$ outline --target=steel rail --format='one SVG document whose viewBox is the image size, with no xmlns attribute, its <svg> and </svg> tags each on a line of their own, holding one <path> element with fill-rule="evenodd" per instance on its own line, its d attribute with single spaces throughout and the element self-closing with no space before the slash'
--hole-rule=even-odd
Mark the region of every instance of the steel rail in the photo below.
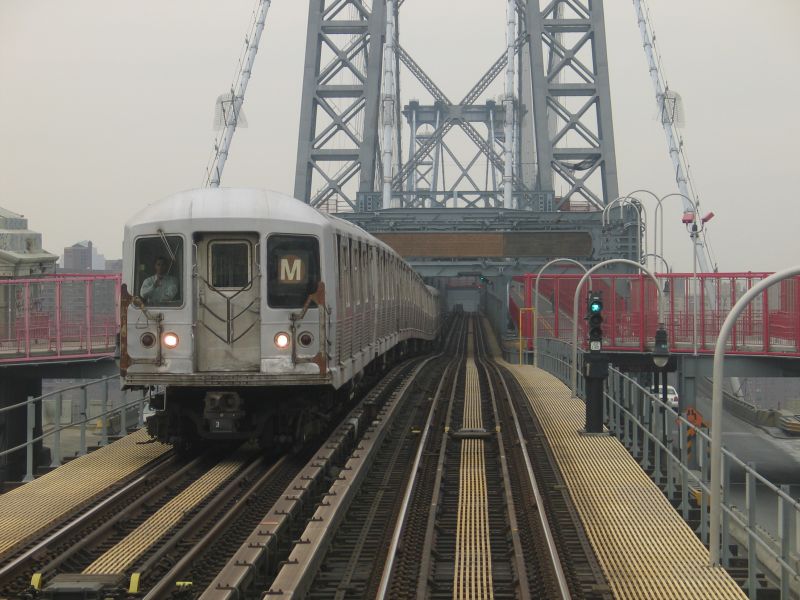
<svg viewBox="0 0 800 600">
<path fill-rule="evenodd" d="M 559 587 L 560 597 L 564 600 L 569 600 L 571 596 L 568 583 L 562 567 L 561 561 L 549 521 L 546 514 L 544 501 L 532 465 L 525 440 L 516 410 L 511 400 L 512 396 L 501 371 L 497 364 L 491 363 L 502 384 L 508 400 L 508 407 L 513 418 L 515 428 L 528 475 L 528 479 L 532 489 L 538 509 L 537 513 L 546 539 L 549 554 Z"/>
<path fill-rule="evenodd" d="M 408 483 L 406 487 L 398 518 L 391 541 L 376 598 L 385 598 L 393 569 L 399 543 L 407 518 L 412 494 L 416 486 L 417 475 L 431 428 L 432 421 L 444 387 L 449 375 L 456 376 L 457 372 L 451 373 L 452 368 L 457 360 L 453 359 L 448 364 L 437 387 L 424 428 L 424 431 L 419 443 L 415 459 L 412 465 Z"/>
<path fill-rule="evenodd" d="M 53 533 L 41 541 L 32 548 L 0 567 L 0 578 L 14 574 L 14 571 L 27 561 L 33 560 L 36 555 L 58 543 L 77 528 L 140 485 L 162 468 L 166 468 L 175 458 L 174 454 L 160 457 L 150 470 L 130 481 L 121 488 L 84 512 L 68 523 L 64 527 Z M 47 573 L 74 553 L 69 551 L 60 555 L 58 559 L 48 564 L 43 571 Z M 109 524 L 105 524 L 92 532 L 88 539 L 95 539 Z M 127 510 L 117 514 L 116 518 L 108 523 L 113 523 L 126 514 Z M 163 485 L 177 475 L 179 471 L 163 482 L 158 487 Z M 148 498 L 153 489 L 144 498 Z"/>
<path fill-rule="evenodd" d="M 245 508 L 251 497 L 264 486 L 289 456 L 285 454 L 269 467 L 250 487 L 236 503 L 233 508 L 214 524 L 210 530 L 151 588 L 145 596 L 143 600 L 155 600 L 168 596 L 169 588 L 175 584 L 174 578 L 184 572 L 197 557 L 201 553 L 206 550 L 209 545 L 222 534 L 224 530 L 237 515 L 241 509 Z M 249 472 L 243 472 L 240 476 L 231 481 L 225 490 L 199 512 L 176 533 L 168 543 L 163 546 L 156 554 L 152 556 L 136 571 L 144 573 L 155 565 L 158 560 L 177 543 L 198 523 L 202 522 L 213 511 L 218 509 L 220 504 L 228 500 L 229 490 L 233 492 L 240 484 L 242 478 L 247 476 Z M 265 458 L 254 461 L 246 471 L 264 464 Z"/>
<path fill-rule="evenodd" d="M 401 388 L 395 391 L 394 395 L 381 410 L 381 414 L 373 423 L 359 446 L 359 453 L 351 456 L 340 475 L 334 482 L 327 495 L 328 500 L 318 508 L 283 567 L 274 580 L 266 595 L 287 598 L 298 598 L 304 595 L 323 558 L 331 539 L 344 516 L 372 463 L 393 421 L 404 398 L 424 367 L 437 357 L 433 356 L 423 360 L 414 369 Z"/>
<path fill-rule="evenodd" d="M 520 537 L 515 504 L 511 488 L 511 480 L 502 432 L 502 428 L 494 386 L 490 376 L 489 362 L 485 357 L 485 333 L 479 324 L 477 329 L 480 345 L 476 344 L 476 348 L 481 348 L 479 359 L 486 375 L 486 379 L 491 400 L 493 414 L 496 426 L 495 436 L 499 454 L 505 500 L 511 540 L 514 554 L 514 563 L 517 574 L 518 596 L 520 600 L 529 600 L 531 596 L 528 581 L 524 554 Z M 519 439 L 522 445 L 523 439 L 520 435 Z"/>
<path fill-rule="evenodd" d="M 417 586 L 417 598 L 426 598 L 428 594 L 428 584 L 432 567 L 431 559 L 434 543 L 434 535 L 444 473 L 444 469 L 447 452 L 447 436 L 455 402 L 455 396 L 457 389 L 458 378 L 466 363 L 466 357 L 462 356 L 454 377 L 454 381 L 451 389 L 445 421 L 445 435 L 442 440 L 437 460 L 436 479 L 431 497 L 431 505 L 429 509 L 422 552 L 422 559 Z M 458 344 L 462 348 L 466 343 L 467 327 L 462 327 Z"/>
<path fill-rule="evenodd" d="M 226 600 L 240 597 L 247 592 L 242 588 L 253 581 L 252 575 L 269 556 L 270 549 L 284 533 L 285 529 L 297 515 L 301 507 L 307 504 L 311 495 L 342 454 L 350 451 L 346 443 L 350 439 L 353 444 L 357 443 L 361 427 L 372 418 L 368 414 L 367 405 L 388 392 L 394 386 L 399 385 L 414 363 L 404 362 L 390 371 L 360 403 L 350 411 L 306 466 L 297 474 L 276 503 L 267 511 L 258 527 L 247 537 L 222 570 L 200 596 L 201 600 Z"/>
</svg>

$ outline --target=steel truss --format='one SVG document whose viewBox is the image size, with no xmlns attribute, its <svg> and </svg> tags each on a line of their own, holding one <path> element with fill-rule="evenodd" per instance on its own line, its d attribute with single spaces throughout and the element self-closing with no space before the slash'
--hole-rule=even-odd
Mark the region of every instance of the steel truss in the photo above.
<svg viewBox="0 0 800 600">
<path fill-rule="evenodd" d="M 529 53 L 535 145 L 537 161 L 536 188 L 557 191 L 556 210 L 599 210 L 619 196 L 615 156 L 603 4 L 602 0 L 547 0 L 543 9 L 540 0 L 528 0 L 525 9 L 525 20 L 530 41 Z"/>
<path fill-rule="evenodd" d="M 463 207 L 502 208 L 505 143 L 514 144 L 513 207 L 541 212 L 598 210 L 618 196 L 602 0 L 548 0 L 543 10 L 539 0 L 517 0 L 518 34 L 514 44 L 521 94 L 514 104 L 514 140 L 507 140 L 503 125 L 508 105 L 477 101 L 506 67 L 510 53 L 504 52 L 458 103 L 453 103 L 395 38 L 392 56 L 417 79 L 432 97 L 431 104 L 411 103 L 401 110 L 409 127 L 409 158 L 401 163 L 400 102 L 395 103 L 392 192 L 392 206 L 406 208 Z M 382 54 L 387 21 L 386 0 L 312 0 L 310 7 L 295 187 L 295 195 L 316 207 L 331 212 L 377 210 L 384 207 L 380 191 L 382 178 L 381 117 Z M 534 176 L 522 180 L 522 163 L 535 163 Z M 471 145 L 473 149 L 466 158 L 453 149 Z M 399 68 L 385 70 L 395 75 L 395 91 L 399 89 Z M 453 165 L 445 178 L 444 159 Z"/>
</svg>

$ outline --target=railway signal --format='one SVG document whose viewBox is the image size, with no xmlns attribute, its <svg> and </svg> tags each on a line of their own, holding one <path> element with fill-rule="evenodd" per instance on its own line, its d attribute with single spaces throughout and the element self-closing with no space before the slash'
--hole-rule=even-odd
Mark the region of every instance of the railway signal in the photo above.
<svg viewBox="0 0 800 600">
<path fill-rule="evenodd" d="M 603 317 L 602 313 L 603 307 L 602 299 L 599 294 L 592 293 L 589 298 L 587 319 L 589 328 L 588 332 L 589 346 L 590 351 L 595 352 L 600 352 L 602 348 L 603 333 L 602 329 Z"/>
</svg>

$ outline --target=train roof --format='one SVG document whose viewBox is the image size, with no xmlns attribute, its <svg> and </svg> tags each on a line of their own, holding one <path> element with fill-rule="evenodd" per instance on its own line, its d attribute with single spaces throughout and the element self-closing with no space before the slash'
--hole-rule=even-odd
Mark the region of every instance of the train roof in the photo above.
<svg viewBox="0 0 800 600">
<path fill-rule="evenodd" d="M 288 195 L 275 191 L 251 188 L 200 188 L 180 192 L 154 202 L 141 210 L 127 221 L 125 228 L 149 226 L 156 226 L 169 222 L 193 220 L 209 220 L 240 219 L 253 220 L 264 219 L 278 221 L 297 221 L 321 227 L 330 226 L 357 238 L 368 238 L 393 254 L 397 254 L 393 249 L 358 226 L 345 220 L 321 212 L 307 204 Z"/>
<path fill-rule="evenodd" d="M 257 189 L 233 188 L 203 188 L 183 191 L 154 202 L 135 214 L 125 225 L 130 226 L 182 220 L 223 219 L 243 219 L 298 220 L 323 226 L 327 221 L 326 216 L 306 204 L 279 192 Z"/>
</svg>

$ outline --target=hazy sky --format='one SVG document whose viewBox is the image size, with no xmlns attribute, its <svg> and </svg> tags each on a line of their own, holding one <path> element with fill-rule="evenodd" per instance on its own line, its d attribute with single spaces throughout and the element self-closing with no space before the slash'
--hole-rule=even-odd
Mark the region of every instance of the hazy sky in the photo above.
<svg viewBox="0 0 800 600">
<path fill-rule="evenodd" d="M 91 239 L 108 258 L 120 257 L 124 221 L 143 206 L 176 191 L 201 185 L 215 134 L 211 127 L 215 98 L 229 88 L 254 5 L 253 0 L 137 0 L 0 0 L 0 206 L 25 214 L 32 228 L 44 234 L 44 246 L 55 254 L 78 240 Z M 800 123 L 797 116 L 800 4 L 795 0 L 765 0 L 757 5 L 743 0 L 649 0 L 669 84 L 682 95 L 686 109 L 685 143 L 704 211 L 716 212 L 708 233 L 721 270 L 776 270 L 800 263 L 796 185 Z M 263 187 L 292 193 L 308 3 L 297 0 L 273 0 L 245 104 L 249 127 L 237 131 L 222 185 Z M 676 191 L 631 0 L 605 1 L 616 146 L 621 193 L 647 187 L 660 195 Z M 401 43 L 451 97 L 460 97 L 503 51 L 505 3 L 500 0 L 406 0 L 401 11 Z M 679 222 L 680 202 L 668 200 L 665 253 L 676 270 L 691 270 L 691 247 Z"/>
</svg>

